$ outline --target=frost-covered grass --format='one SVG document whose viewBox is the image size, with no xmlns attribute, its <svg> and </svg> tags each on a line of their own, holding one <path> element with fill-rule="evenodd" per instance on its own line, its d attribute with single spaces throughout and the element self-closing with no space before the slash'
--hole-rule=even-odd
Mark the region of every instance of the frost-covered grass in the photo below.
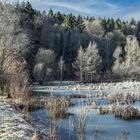
<svg viewBox="0 0 140 140">
<path fill-rule="evenodd" d="M 7 102 L 5 98 L 6 97 L 0 97 L 0 139 L 3 140 L 20 140 L 18 139 L 23 140 L 31 140 L 31 138 L 33 134 L 34 130 L 28 123 L 24 121 L 20 115 L 20 114 L 17 113 L 16 110 L 13 109 Z"/>
<path fill-rule="evenodd" d="M 122 106 L 121 105 L 113 106 L 114 105 L 106 107 L 101 107 L 100 110 L 100 114 L 103 114 L 101 115 L 110 113 L 114 114 L 115 117 L 119 117 L 125 120 L 140 119 L 140 113 L 138 109 L 130 105 L 126 105 Z"/>
<path fill-rule="evenodd" d="M 71 100 L 69 99 L 70 100 L 63 98 L 59 98 L 51 97 L 47 99 L 45 103 L 45 107 L 48 109 L 50 116 L 50 118 L 54 120 L 54 119 L 58 119 L 65 118 L 68 114 L 67 112 L 68 108 L 71 104 Z"/>
<path fill-rule="evenodd" d="M 136 81 L 128 81 L 112 83 L 113 82 L 107 83 L 86 83 L 86 84 L 75 82 L 70 82 L 69 84 L 67 80 L 66 85 L 64 81 L 61 85 L 61 83 L 57 83 L 57 81 L 55 84 L 42 86 L 38 85 L 34 85 L 30 88 L 34 91 L 39 92 L 39 91 L 42 92 L 48 92 L 61 91 L 59 92 L 63 91 L 67 91 L 72 90 L 72 91 L 87 90 L 110 90 L 108 89 L 112 90 L 125 89 L 140 89 L 140 82 Z"/>
</svg>

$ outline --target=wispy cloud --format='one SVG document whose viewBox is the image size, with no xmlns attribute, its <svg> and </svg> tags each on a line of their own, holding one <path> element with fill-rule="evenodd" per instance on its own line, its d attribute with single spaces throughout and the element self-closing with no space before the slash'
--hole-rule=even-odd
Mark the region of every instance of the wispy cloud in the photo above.
<svg viewBox="0 0 140 140">
<path fill-rule="evenodd" d="M 118 18 L 118 17 L 126 20 L 130 20 L 133 17 L 137 19 L 137 20 L 140 19 L 140 0 L 27 0 L 30 1 L 32 3 L 33 7 L 40 10 L 44 10 L 48 11 L 50 8 L 54 10 L 54 11 L 58 11 L 58 10 L 65 13 L 69 13 L 70 12 L 74 14 L 81 14 L 85 16 L 85 15 L 99 17 L 111 17 Z M 15 0 L 10 0 L 13 1 L 17 1 Z M 24 0 L 20 0 L 18 1 L 22 1 Z"/>
<path fill-rule="evenodd" d="M 83 7 L 85 6 L 76 3 L 70 2 L 66 1 L 68 2 L 59 2 L 61 1 L 53 2 L 48 1 L 50 2 L 43 1 L 39 1 L 43 3 L 41 4 L 45 4 L 45 5 L 58 7 L 67 8 L 72 10 L 77 11 L 82 13 L 91 14 L 92 11 L 90 11 L 92 10 L 87 7 Z"/>
<path fill-rule="evenodd" d="M 110 14 L 113 12 L 118 10 L 118 6 L 112 3 L 106 2 L 108 1 L 100 0 L 86 0 L 88 1 L 82 0 L 76 0 L 78 1 L 70 0 L 72 1 L 68 0 L 50 0 L 52 1 L 48 0 L 47 1 L 45 0 L 40 0 L 40 3 L 44 4 L 42 5 L 46 5 L 50 7 L 52 7 L 50 6 L 61 8 L 59 7 L 63 8 L 61 9 L 66 11 L 66 9 L 73 11 L 71 12 L 76 11 L 80 13 L 86 14 L 91 16 L 92 15 L 99 16 L 97 15 L 101 14 L 101 16 L 106 16 L 104 15 L 110 12 Z"/>
</svg>

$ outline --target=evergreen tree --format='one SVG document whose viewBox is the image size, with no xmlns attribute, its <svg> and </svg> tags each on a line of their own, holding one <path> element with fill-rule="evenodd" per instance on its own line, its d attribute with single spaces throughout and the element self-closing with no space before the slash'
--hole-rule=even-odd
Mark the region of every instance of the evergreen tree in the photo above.
<svg viewBox="0 0 140 140">
<path fill-rule="evenodd" d="M 136 25 L 137 24 L 135 20 L 134 19 L 133 17 L 130 22 L 131 25 Z"/>
<path fill-rule="evenodd" d="M 94 21 L 95 19 L 95 17 L 91 17 L 90 16 L 89 21 Z"/>
<path fill-rule="evenodd" d="M 83 20 L 83 19 L 79 14 L 76 21 L 76 26 L 79 31 L 82 32 L 83 32 L 83 31 L 85 27 Z"/>
<path fill-rule="evenodd" d="M 54 16 L 53 10 L 51 8 L 48 13 L 48 17 L 51 18 Z"/>
<path fill-rule="evenodd" d="M 58 11 L 58 12 L 54 15 L 56 19 L 59 24 L 62 24 L 64 20 L 64 15 L 62 14 Z"/>
<path fill-rule="evenodd" d="M 116 30 L 120 29 L 121 31 L 122 27 L 122 24 L 120 19 L 118 18 L 115 22 L 115 28 Z"/>
<path fill-rule="evenodd" d="M 43 10 L 42 15 L 44 17 L 46 17 L 46 12 L 47 11 Z"/>
<path fill-rule="evenodd" d="M 104 30 L 107 31 L 107 23 L 105 18 L 101 20 L 101 24 Z"/>
<path fill-rule="evenodd" d="M 24 9 L 26 13 L 29 13 L 27 14 L 32 15 L 34 11 L 31 4 L 27 1 L 26 6 L 25 4 L 25 9 Z"/>
<path fill-rule="evenodd" d="M 71 14 L 70 14 L 66 16 L 65 17 L 64 22 L 64 26 L 69 29 L 74 28 L 76 24 L 76 17 Z"/>
</svg>

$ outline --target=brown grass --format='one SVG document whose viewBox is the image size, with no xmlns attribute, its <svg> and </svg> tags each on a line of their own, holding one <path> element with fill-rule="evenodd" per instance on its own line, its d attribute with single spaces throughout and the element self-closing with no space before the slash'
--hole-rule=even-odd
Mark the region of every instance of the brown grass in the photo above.
<svg viewBox="0 0 140 140">
<path fill-rule="evenodd" d="M 70 105 L 71 105 L 71 101 L 63 98 L 59 98 L 52 97 L 48 98 L 45 104 L 46 107 L 49 111 L 51 119 L 54 120 L 65 118 L 67 116 L 68 116 L 67 110 Z"/>
<path fill-rule="evenodd" d="M 32 139 L 30 140 L 41 140 L 38 134 L 35 132 L 33 135 Z"/>
<path fill-rule="evenodd" d="M 126 106 L 124 107 L 116 107 L 115 112 L 114 113 L 116 117 L 119 117 L 126 120 L 136 119 L 140 118 L 140 112 L 138 111 L 139 110 L 131 106 Z"/>
</svg>

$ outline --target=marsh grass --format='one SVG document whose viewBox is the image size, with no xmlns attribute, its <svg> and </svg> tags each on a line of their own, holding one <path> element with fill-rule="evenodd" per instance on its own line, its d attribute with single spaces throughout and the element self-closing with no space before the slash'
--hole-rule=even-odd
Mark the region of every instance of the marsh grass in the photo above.
<svg viewBox="0 0 140 140">
<path fill-rule="evenodd" d="M 77 133 L 78 140 L 84 140 L 85 139 L 86 129 L 87 122 L 88 116 L 85 112 L 77 112 L 75 119 L 71 119 L 73 118 L 69 119 L 69 123 L 70 129 L 71 127 L 74 131 L 75 129 L 76 135 Z"/>
<path fill-rule="evenodd" d="M 114 115 L 117 117 L 119 117 L 125 120 L 139 119 L 140 118 L 140 114 L 139 110 L 135 108 L 132 106 L 122 106 L 124 107 L 119 106 L 121 107 L 116 107 L 115 110 Z"/>
<path fill-rule="evenodd" d="M 57 140 L 58 135 L 57 131 L 58 129 L 58 125 L 56 121 L 54 120 L 53 120 L 50 125 L 49 130 L 49 138 L 47 139 L 52 140 Z"/>
<path fill-rule="evenodd" d="M 71 104 L 71 100 L 63 98 L 61 98 L 51 97 L 47 99 L 45 105 L 45 106 L 48 110 L 50 115 L 50 118 L 53 120 L 62 119 L 68 116 L 69 114 L 67 111 L 69 107 Z"/>
<path fill-rule="evenodd" d="M 78 140 L 84 140 L 85 138 L 85 134 L 86 136 L 88 125 L 89 127 L 88 123 L 90 119 L 89 114 L 88 114 L 91 109 L 91 107 L 89 103 L 87 102 L 85 105 L 84 100 L 79 100 L 77 104 L 78 104 L 76 109 L 75 112 L 75 116 L 71 116 L 69 119 L 69 124 L 70 128 L 74 130 L 78 138 Z M 88 100 L 89 102 L 90 100 L 87 96 Z"/>
<path fill-rule="evenodd" d="M 114 140 L 128 140 L 129 138 L 129 133 L 124 130 L 121 130 L 121 131 L 120 135 Z"/>
<path fill-rule="evenodd" d="M 109 113 L 109 109 L 106 107 L 102 107 L 102 105 L 99 109 L 100 115 L 108 114 Z"/>
<path fill-rule="evenodd" d="M 140 114 L 139 110 L 131 105 L 111 105 L 113 106 L 105 107 L 100 107 L 100 114 L 102 115 L 111 113 L 114 114 L 115 117 L 117 117 L 121 118 L 125 120 L 129 120 L 138 119 L 140 118 Z"/>
<path fill-rule="evenodd" d="M 107 96 L 109 97 L 107 97 L 110 103 L 119 102 L 117 103 L 123 104 L 130 105 L 134 103 L 135 101 L 139 101 L 140 99 L 140 94 L 138 93 L 133 93 L 129 92 L 131 93 L 127 92 L 129 93 L 123 93 L 111 94 Z"/>
<path fill-rule="evenodd" d="M 44 102 L 46 103 L 44 104 L 47 109 L 49 113 L 49 117 L 51 121 L 49 128 L 49 139 L 52 140 L 56 140 L 58 136 L 57 131 L 59 127 L 59 125 L 57 121 L 65 118 L 69 116 L 70 114 L 68 113 L 68 109 L 71 105 L 71 101 L 70 99 L 55 97 L 51 96 L 53 97 L 47 98 L 48 99 Z"/>
</svg>

